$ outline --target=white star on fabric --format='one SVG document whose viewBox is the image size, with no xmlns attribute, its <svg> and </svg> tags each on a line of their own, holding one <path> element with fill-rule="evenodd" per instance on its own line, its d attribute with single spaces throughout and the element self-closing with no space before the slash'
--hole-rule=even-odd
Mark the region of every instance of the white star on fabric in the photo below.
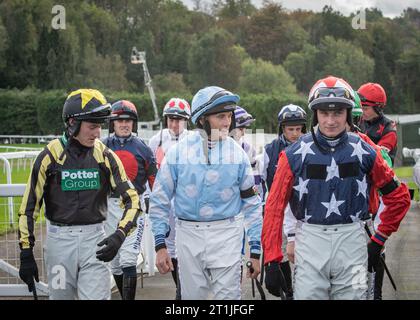
<svg viewBox="0 0 420 320">
<path fill-rule="evenodd" d="M 350 215 L 350 219 L 351 218 L 353 222 L 355 222 L 359 220 L 360 220 L 360 215 L 362 211 L 357 212 L 354 216 L 352 215 Z"/>
<path fill-rule="evenodd" d="M 345 202 L 344 200 L 340 201 L 337 201 L 333 192 L 330 202 L 321 202 L 321 204 L 325 206 L 328 210 L 325 218 L 327 218 L 332 214 L 330 213 L 335 213 L 341 216 L 341 214 L 338 208 L 339 206 Z"/>
<path fill-rule="evenodd" d="M 369 152 L 365 151 L 362 146 L 361 143 L 361 141 L 360 140 L 357 144 L 355 143 L 351 143 L 350 141 L 350 145 L 354 148 L 353 154 L 352 152 L 351 157 L 353 156 L 357 156 L 360 162 L 362 162 L 362 156 L 365 154 L 369 154 Z"/>
<path fill-rule="evenodd" d="M 365 175 L 362 181 L 356 180 L 358 185 L 358 192 L 356 196 L 359 196 L 357 195 L 361 194 L 366 198 L 367 185 L 366 181 L 366 177 Z"/>
<path fill-rule="evenodd" d="M 307 212 L 307 207 L 305 210 L 305 218 L 303 220 L 304 222 L 308 222 L 308 221 L 312 216 L 313 215 L 308 215 Z"/>
<path fill-rule="evenodd" d="M 311 179 L 303 180 L 300 176 L 299 178 L 299 183 L 298 185 L 293 187 L 295 190 L 299 191 L 299 201 L 300 201 L 305 193 L 307 194 L 308 192 L 307 185 L 310 180 Z"/>
<path fill-rule="evenodd" d="M 302 156 L 302 162 L 304 161 L 307 154 L 312 154 L 316 155 L 315 154 L 311 149 L 311 145 L 315 142 L 304 143 L 306 142 L 302 141 L 301 140 L 300 147 L 296 152 L 295 150 L 294 154 L 301 154 Z"/>
<path fill-rule="evenodd" d="M 331 165 L 326 167 L 327 173 L 328 173 L 325 181 L 327 181 L 334 178 L 334 177 L 338 177 L 339 179 L 339 168 L 336 163 L 334 158 L 332 157 Z"/>
</svg>

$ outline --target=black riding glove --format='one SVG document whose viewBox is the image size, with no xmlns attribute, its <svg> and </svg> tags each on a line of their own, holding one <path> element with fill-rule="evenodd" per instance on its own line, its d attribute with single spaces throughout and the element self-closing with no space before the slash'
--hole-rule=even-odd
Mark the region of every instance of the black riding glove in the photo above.
<svg viewBox="0 0 420 320">
<path fill-rule="evenodd" d="M 368 271 L 371 272 L 376 271 L 377 266 L 380 262 L 380 256 L 383 246 L 372 240 L 368 243 Z"/>
<path fill-rule="evenodd" d="M 278 262 L 271 262 L 265 266 L 265 270 L 266 274 L 265 279 L 265 284 L 268 291 L 273 295 L 277 297 L 281 297 L 281 290 L 285 292 L 287 287 L 285 279 Z"/>
<path fill-rule="evenodd" d="M 150 200 L 149 197 L 145 197 L 144 199 L 145 207 L 145 213 L 149 213 L 149 204 Z"/>
<path fill-rule="evenodd" d="M 102 246 L 105 245 L 105 247 L 96 252 L 97 256 L 96 254 L 97 259 L 102 260 L 100 261 L 108 262 L 112 260 L 116 255 L 121 246 L 125 239 L 125 236 L 121 230 L 117 230 L 117 231 L 97 244 L 98 246 Z"/>
<path fill-rule="evenodd" d="M 36 282 L 39 282 L 39 278 L 37 264 L 36 264 L 32 249 L 22 249 L 20 253 L 20 264 L 19 275 L 22 280 L 27 284 L 29 292 L 33 291 L 35 287 L 34 279 L 35 277 Z"/>
</svg>

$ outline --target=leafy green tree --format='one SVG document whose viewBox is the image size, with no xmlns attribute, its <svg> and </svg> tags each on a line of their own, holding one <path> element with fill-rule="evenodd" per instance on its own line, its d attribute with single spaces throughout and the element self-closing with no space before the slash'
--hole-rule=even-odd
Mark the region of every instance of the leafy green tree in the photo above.
<svg viewBox="0 0 420 320">
<path fill-rule="evenodd" d="M 189 84 L 194 91 L 202 87 L 210 85 L 218 85 L 227 89 L 233 89 L 237 87 L 239 78 L 241 71 L 241 61 L 237 50 L 235 50 L 232 36 L 225 31 L 220 29 L 212 29 L 193 42 L 188 53 Z"/>
<path fill-rule="evenodd" d="M 215 15 L 221 19 L 234 19 L 243 16 L 249 16 L 257 11 L 255 7 L 250 0 L 225 0 L 221 1 L 214 1 L 214 11 Z"/>
<path fill-rule="evenodd" d="M 250 59 L 250 57 L 249 55 L 243 47 L 239 45 L 236 45 L 232 48 L 237 52 L 235 53 L 239 56 L 241 63 L 242 64 L 246 59 Z"/>
<path fill-rule="evenodd" d="M 39 43 L 36 57 L 37 61 L 37 86 L 43 90 L 48 89 L 52 87 L 52 83 L 53 81 L 52 76 L 47 70 L 49 63 L 48 55 L 50 50 L 51 50 L 50 35 L 48 28 L 44 26 L 41 31 L 39 38 Z"/>
<path fill-rule="evenodd" d="M 42 90 L 62 88 L 68 87 L 76 75 L 76 67 L 78 55 L 77 37 L 75 33 L 75 29 L 71 26 L 64 32 L 50 29 L 45 26 L 42 29 L 39 39 L 39 44 L 36 56 L 35 55 L 37 66 L 37 86 Z"/>
<path fill-rule="evenodd" d="M 250 17 L 258 11 L 252 4 L 250 0 L 221 0 L 215 2 L 214 7 L 214 14 L 217 19 L 217 26 L 227 31 L 234 36 L 235 40 L 239 45 L 243 46 L 245 45 L 250 21 Z"/>
<path fill-rule="evenodd" d="M 374 65 L 373 59 L 365 55 L 361 49 L 353 45 L 349 42 L 341 39 L 336 40 L 330 36 L 326 36 L 321 42 L 319 54 L 317 58 L 322 64 L 322 69 L 317 73 L 316 77 L 321 78 L 331 74 L 347 80 L 356 90 L 362 83 L 369 82 L 372 77 Z"/>
<path fill-rule="evenodd" d="M 308 40 L 308 33 L 297 23 L 290 19 L 284 10 L 281 5 L 269 2 L 251 17 L 247 31 L 247 39 L 244 45 L 247 51 L 254 58 L 260 58 L 267 61 L 270 61 L 275 64 L 281 64 L 290 52 L 299 51 Z"/>
<path fill-rule="evenodd" d="M 168 73 L 170 74 L 158 75 L 154 76 L 153 81 L 153 86 L 157 94 L 167 92 L 171 92 L 180 95 L 191 94 L 188 89 L 183 79 L 183 75 L 178 73 Z"/>
<path fill-rule="evenodd" d="M 246 59 L 242 65 L 242 72 L 239 83 L 239 91 L 243 93 L 255 93 L 278 94 L 292 94 L 296 93 L 296 88 L 293 82 L 293 78 L 287 73 L 281 65 L 273 65 L 272 63 L 258 59 L 255 61 L 251 59 Z"/>
<path fill-rule="evenodd" d="M 322 16 L 319 12 L 314 14 L 308 15 L 308 16 L 304 18 L 304 21 L 302 26 L 304 27 L 305 31 L 307 31 L 309 35 L 309 40 L 310 44 L 314 45 L 318 45 L 324 35 L 324 29 L 323 25 Z"/>
<path fill-rule="evenodd" d="M 125 90 L 129 92 L 144 92 L 143 73 L 141 66 L 129 63 L 132 46 L 147 53 L 147 63 L 157 90 L 172 90 L 189 92 L 205 85 L 218 84 L 233 90 L 245 85 L 255 91 L 275 92 L 270 84 L 253 89 L 253 81 L 241 71 L 244 66 L 254 72 L 257 65 L 263 68 L 255 76 L 265 73 L 269 79 L 275 72 L 282 64 L 291 78 L 288 84 L 306 95 L 311 85 L 319 78 L 331 74 L 346 78 L 356 89 L 362 82 L 380 82 L 387 92 L 390 109 L 398 107 L 399 112 L 420 112 L 417 95 L 419 78 L 416 50 L 419 50 L 420 34 L 420 10 L 407 7 L 401 15 L 392 19 L 384 16 L 378 8 L 366 9 L 366 30 L 353 30 L 351 24 L 356 11 L 347 17 L 327 5 L 319 14 L 306 10 L 287 11 L 275 1 L 265 0 L 261 8 L 255 8 L 250 0 L 194 0 L 195 10 L 189 10 L 181 0 L 86 0 L 69 0 L 64 3 L 66 11 L 66 30 L 51 29 L 53 0 L 7 0 L 0 2 L 0 88 L 15 88 L 35 87 L 42 90 L 59 89 L 66 91 L 84 86 L 98 86 L 105 90 Z M 32 97 L 32 93 L 25 92 L 25 97 Z M 278 101 L 278 93 L 269 93 L 277 96 L 273 101 Z"/>
<path fill-rule="evenodd" d="M 126 72 L 126 68 L 119 55 L 108 56 L 96 55 L 93 59 L 89 64 L 88 80 L 86 84 L 87 86 L 94 87 L 101 89 L 105 89 L 115 91 L 120 91 L 125 89 L 129 87 L 129 84 L 125 76 Z"/>
<path fill-rule="evenodd" d="M 76 66 L 78 62 L 78 39 L 75 28 L 69 24 L 65 32 L 54 30 L 47 31 L 48 29 L 44 27 L 40 36 L 40 46 L 38 47 L 37 58 L 38 65 L 37 82 L 38 87 L 44 90 L 49 89 L 67 88 L 72 85 L 76 75 Z"/>
<path fill-rule="evenodd" d="M 341 39 L 337 40 L 330 36 L 326 36 L 321 42 L 319 49 L 311 45 L 306 45 L 303 50 L 297 53 L 291 53 L 287 58 L 284 64 L 286 69 L 295 80 L 299 89 L 305 93 L 309 92 L 310 88 L 318 79 L 331 75 L 341 77 L 347 80 L 356 90 L 362 83 L 371 81 L 374 67 L 373 59 L 363 53 L 362 49 L 355 46 L 350 42 Z"/>
<path fill-rule="evenodd" d="M 330 6 L 324 6 L 323 11 L 320 13 L 322 21 L 322 37 L 329 35 L 337 39 L 353 40 L 354 33 L 354 29 L 352 28 L 351 21 L 348 17 L 346 17 L 338 11 L 336 11 Z"/>
<path fill-rule="evenodd" d="M 96 52 L 102 55 L 116 53 L 117 49 L 117 42 L 119 30 L 118 29 L 118 25 L 116 19 L 109 10 L 105 10 L 99 7 L 92 5 L 85 4 L 83 7 L 83 14 L 84 20 L 89 29 L 95 44 Z"/>
<path fill-rule="evenodd" d="M 0 18 L 0 75 L 2 70 L 6 65 L 5 54 L 8 46 L 8 36 L 7 31 L 2 22 L 1 16 Z"/>
<path fill-rule="evenodd" d="M 37 45 L 37 36 L 32 14 L 32 8 L 33 2 L 29 0 L 27 4 L 22 1 L 14 0 L 16 1 L 5 1 L 0 4 L 0 14 L 8 35 L 9 35 L 7 48 L 5 52 L 6 64 L 4 72 L 4 86 L 11 87 L 23 88 L 34 83 L 36 72 L 36 63 L 34 63 L 33 58 L 35 56 Z"/>
<path fill-rule="evenodd" d="M 288 55 L 284 63 L 284 67 L 287 71 L 295 80 L 296 85 L 299 91 L 304 92 L 308 92 L 315 80 L 317 75 L 317 71 L 321 64 L 317 58 L 319 54 L 319 50 L 314 46 L 309 44 L 305 44 L 303 48 L 300 52 L 293 52 Z"/>
<path fill-rule="evenodd" d="M 297 16 L 298 20 L 303 28 L 309 33 L 309 42 L 314 45 L 319 45 L 321 41 L 324 37 L 329 35 L 339 39 L 339 38 L 348 40 L 352 40 L 355 36 L 356 31 L 352 29 L 351 21 L 350 18 L 343 16 L 340 12 L 336 11 L 330 6 L 325 5 L 321 13 L 316 13 L 308 14 L 307 12 L 303 11 L 292 13 L 292 17 Z"/>
<path fill-rule="evenodd" d="M 274 133 L 278 132 L 278 122 L 277 115 L 283 106 L 290 104 L 296 104 L 307 110 L 307 106 L 306 97 L 301 95 L 284 93 L 282 94 L 261 94 L 241 93 L 240 105 L 244 107 L 257 120 L 253 126 L 253 129 L 264 129 L 264 133 Z"/>
<path fill-rule="evenodd" d="M 172 73 L 172 72 L 186 74 L 188 71 L 187 67 L 188 49 L 196 32 L 197 31 L 191 28 L 192 15 L 185 6 L 178 2 L 167 1 L 163 6 L 160 12 L 161 16 L 161 21 L 158 40 L 159 44 L 159 52 L 155 52 L 159 55 L 159 63 L 160 65 L 159 74 Z"/>
<path fill-rule="evenodd" d="M 419 112 L 420 98 L 420 82 L 418 79 L 420 72 L 420 40 L 415 48 L 413 47 L 403 52 L 396 63 L 396 67 L 395 80 L 394 84 L 395 88 L 393 91 L 395 95 L 394 103 L 388 103 L 387 107 L 390 113 L 412 113 Z"/>
</svg>

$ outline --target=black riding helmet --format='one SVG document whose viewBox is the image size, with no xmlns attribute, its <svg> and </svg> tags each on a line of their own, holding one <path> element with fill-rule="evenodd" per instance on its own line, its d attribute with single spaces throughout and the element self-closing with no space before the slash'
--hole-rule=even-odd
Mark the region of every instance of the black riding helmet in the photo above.
<svg viewBox="0 0 420 320">
<path fill-rule="evenodd" d="M 86 121 L 96 123 L 104 123 L 110 118 L 111 110 L 111 105 L 106 100 L 104 96 L 98 90 L 90 89 L 80 89 L 70 93 L 64 103 L 62 117 L 65 124 L 66 132 L 66 137 L 70 138 L 77 135 L 80 130 L 81 121 Z M 77 120 L 72 124 L 70 124 L 70 119 Z"/>
</svg>

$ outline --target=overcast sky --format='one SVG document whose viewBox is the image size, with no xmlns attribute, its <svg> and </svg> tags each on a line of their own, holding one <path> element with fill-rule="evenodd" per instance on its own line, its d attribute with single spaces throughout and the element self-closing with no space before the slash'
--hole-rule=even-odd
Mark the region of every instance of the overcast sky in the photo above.
<svg viewBox="0 0 420 320">
<path fill-rule="evenodd" d="M 410 7 L 420 9 L 420 0 L 328 0 L 278 0 L 277 2 L 282 4 L 285 8 L 293 10 L 298 8 L 316 11 L 321 11 L 325 5 L 331 5 L 334 9 L 339 11 L 345 15 L 347 15 L 361 8 L 372 7 L 379 8 L 385 16 L 390 17 L 399 16 L 405 8 Z M 193 8 L 193 0 L 182 0 L 189 8 Z M 263 0 L 250 0 L 254 5 L 258 7 L 263 3 Z M 202 0 L 202 2 L 212 2 L 209 0 Z"/>
</svg>

